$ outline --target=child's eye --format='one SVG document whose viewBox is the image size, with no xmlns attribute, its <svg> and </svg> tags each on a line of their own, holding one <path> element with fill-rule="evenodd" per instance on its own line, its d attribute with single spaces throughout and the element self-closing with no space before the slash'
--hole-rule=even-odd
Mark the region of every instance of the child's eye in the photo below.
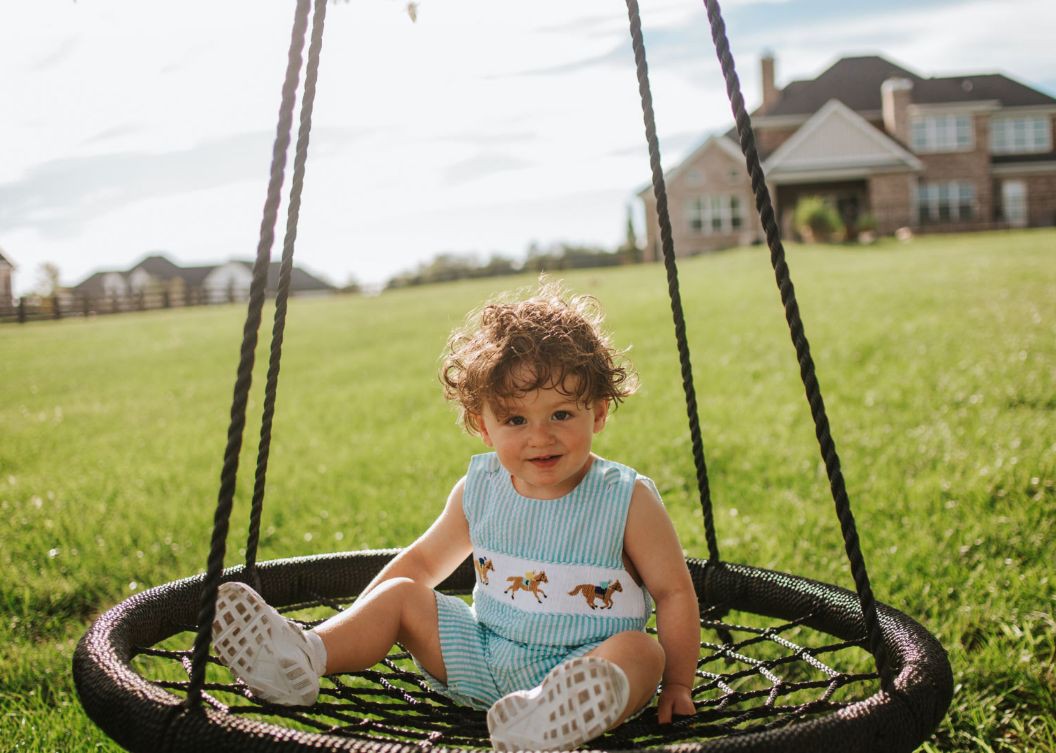
<svg viewBox="0 0 1056 753">
<path fill-rule="evenodd" d="M 558 421 L 564 421 L 568 420 L 573 417 L 572 412 L 565 410 L 560 410 L 553 413 L 553 418 Z"/>
<path fill-rule="evenodd" d="M 505 420 L 506 425 L 517 426 L 523 425 L 526 421 L 523 416 L 511 416 Z"/>
</svg>

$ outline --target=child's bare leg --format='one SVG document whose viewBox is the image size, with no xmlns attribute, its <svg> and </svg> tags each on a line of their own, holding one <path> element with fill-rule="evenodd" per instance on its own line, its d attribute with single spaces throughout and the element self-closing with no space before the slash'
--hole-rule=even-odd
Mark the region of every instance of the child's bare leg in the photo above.
<svg viewBox="0 0 1056 753">
<path fill-rule="evenodd" d="M 366 669 L 383 659 L 397 641 L 403 645 L 434 678 L 446 683 L 446 671 L 441 652 L 435 595 L 432 589 L 408 578 L 395 578 L 382 582 L 348 609 L 316 627 L 314 631 L 322 640 L 327 653 L 326 674 Z"/>
<path fill-rule="evenodd" d="M 617 726 L 648 703 L 654 695 L 663 673 L 665 658 L 664 650 L 656 640 L 643 632 L 627 631 L 616 634 L 586 655 L 605 659 L 619 666 L 627 677 L 629 688 L 629 700 L 626 708 L 612 726 Z"/>
</svg>

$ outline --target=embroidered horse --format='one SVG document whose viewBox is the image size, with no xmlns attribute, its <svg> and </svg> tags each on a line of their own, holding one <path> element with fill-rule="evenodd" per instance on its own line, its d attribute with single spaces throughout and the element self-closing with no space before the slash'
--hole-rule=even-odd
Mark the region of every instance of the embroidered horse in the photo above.
<svg viewBox="0 0 1056 753">
<path fill-rule="evenodd" d="M 486 559 L 482 557 L 479 557 L 474 560 L 474 566 L 478 577 L 484 585 L 489 585 L 488 575 L 487 574 L 489 571 L 494 572 L 495 568 L 491 559 Z"/>
<path fill-rule="evenodd" d="M 614 606 L 612 597 L 614 593 L 623 591 L 620 581 L 617 580 L 610 583 L 606 581 L 601 584 L 581 584 L 576 586 L 568 595 L 582 594 L 589 607 L 594 610 L 598 608 L 595 603 L 596 599 L 601 599 L 603 603 L 602 609 L 610 609 Z"/>
<path fill-rule="evenodd" d="M 528 571 L 522 576 L 513 576 L 506 578 L 507 582 L 511 584 L 503 593 L 510 593 L 511 599 L 515 599 L 515 593 L 520 590 L 525 590 L 531 593 L 536 599 L 538 603 L 543 603 L 540 594 L 545 598 L 548 598 L 547 594 L 541 590 L 540 583 L 548 583 L 548 579 L 544 570 L 536 574 L 534 571 Z"/>
</svg>

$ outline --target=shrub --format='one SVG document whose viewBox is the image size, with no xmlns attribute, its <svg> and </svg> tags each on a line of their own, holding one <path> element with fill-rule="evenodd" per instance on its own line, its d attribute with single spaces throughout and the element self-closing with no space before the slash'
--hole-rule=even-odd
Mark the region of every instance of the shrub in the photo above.
<svg viewBox="0 0 1056 753">
<path fill-rule="evenodd" d="M 794 225 L 796 230 L 806 242 L 829 242 L 840 239 L 846 230 L 838 212 L 822 198 L 817 196 L 808 196 L 800 199 L 795 208 L 793 218 Z"/>
</svg>

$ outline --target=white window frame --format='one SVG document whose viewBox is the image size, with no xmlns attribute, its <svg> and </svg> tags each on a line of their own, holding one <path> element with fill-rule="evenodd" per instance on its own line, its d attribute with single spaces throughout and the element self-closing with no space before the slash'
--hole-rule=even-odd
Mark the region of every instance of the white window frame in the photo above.
<svg viewBox="0 0 1056 753">
<path fill-rule="evenodd" d="M 974 149 L 975 143 L 974 123 L 971 115 L 964 113 L 944 113 L 912 116 L 910 123 L 910 144 L 915 153 L 934 153 L 968 151 Z"/>
<path fill-rule="evenodd" d="M 686 225 L 689 233 L 696 235 L 715 235 L 735 233 L 744 227 L 743 203 L 740 196 L 735 194 L 703 194 L 688 198 L 685 205 Z"/>
<path fill-rule="evenodd" d="M 990 139 L 990 150 L 992 154 L 1016 154 L 1045 153 L 1053 150 L 1051 115 L 1045 114 L 1033 114 L 1031 115 L 1000 115 L 991 118 Z"/>
<path fill-rule="evenodd" d="M 953 181 L 934 181 L 918 183 L 916 190 L 916 206 L 918 221 L 920 225 L 952 223 L 976 219 L 976 208 L 977 192 L 974 184 L 968 181 L 951 180 Z"/>
</svg>

